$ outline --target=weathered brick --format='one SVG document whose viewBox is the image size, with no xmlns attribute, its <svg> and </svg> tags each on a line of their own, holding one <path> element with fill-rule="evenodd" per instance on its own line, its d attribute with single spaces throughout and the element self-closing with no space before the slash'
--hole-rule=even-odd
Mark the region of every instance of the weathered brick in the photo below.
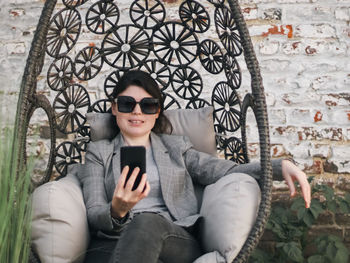
<svg viewBox="0 0 350 263">
<path fill-rule="evenodd" d="M 241 9 L 242 7 L 242 12 L 245 20 L 250 21 L 248 20 L 253 20 L 258 18 L 258 10 L 256 6 L 242 6 Z"/>
<path fill-rule="evenodd" d="M 273 158 L 277 158 L 282 157 L 287 155 L 286 151 L 283 145 L 281 144 L 274 144 L 276 145 L 271 145 L 271 154 Z"/>
<path fill-rule="evenodd" d="M 308 232 L 308 241 L 312 242 L 315 238 L 323 234 L 331 235 L 330 234 L 340 237 L 342 240 L 343 238 L 343 232 L 342 228 L 334 226 L 312 226 L 310 230 Z"/>
<path fill-rule="evenodd" d="M 276 54 L 279 50 L 279 42 L 277 41 L 264 41 L 260 43 L 259 48 L 261 54 L 264 55 L 269 55 Z"/>
<path fill-rule="evenodd" d="M 259 17 L 265 20 L 273 20 L 280 21 L 282 17 L 282 9 L 280 8 L 270 8 L 264 9 L 260 8 L 259 11 Z"/>
<path fill-rule="evenodd" d="M 350 220 L 350 214 L 338 213 L 336 214 L 335 215 L 335 222 L 340 226 L 349 226 Z M 350 241 L 349 239 L 348 241 Z"/>
<path fill-rule="evenodd" d="M 348 7 L 340 7 L 335 9 L 335 17 L 337 20 L 348 21 L 350 20 L 350 8 Z"/>
<path fill-rule="evenodd" d="M 327 144 L 314 144 L 309 148 L 309 152 L 312 157 L 318 157 L 325 158 L 329 157 L 330 153 L 330 146 Z"/>
<path fill-rule="evenodd" d="M 6 44 L 6 48 L 8 53 L 8 55 L 15 55 L 24 54 L 26 52 L 26 48 L 24 42 L 19 42 L 17 43 L 10 43 Z"/>
<path fill-rule="evenodd" d="M 288 42 L 283 44 L 282 49 L 283 53 L 287 55 L 296 55 L 301 53 L 302 51 L 302 46 L 300 41 L 294 41 L 292 42 Z"/>
<path fill-rule="evenodd" d="M 307 25 L 299 25 L 295 27 L 295 31 L 294 33 L 295 37 L 314 38 L 336 38 L 336 31 L 334 27 L 334 26 L 327 24 L 311 24 Z"/>
<path fill-rule="evenodd" d="M 333 213 L 329 211 L 324 211 L 326 212 L 321 213 L 318 217 L 315 223 L 318 225 L 333 225 L 335 222 L 334 216 L 335 217 Z"/>
</svg>

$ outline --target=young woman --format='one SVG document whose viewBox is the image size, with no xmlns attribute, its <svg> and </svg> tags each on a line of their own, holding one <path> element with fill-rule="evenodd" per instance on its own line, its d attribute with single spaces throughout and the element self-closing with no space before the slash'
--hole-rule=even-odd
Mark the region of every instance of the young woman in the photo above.
<svg viewBox="0 0 350 263">
<path fill-rule="evenodd" d="M 231 161 L 216 158 L 210 155 L 194 150 L 186 137 L 163 134 L 172 127 L 169 122 L 163 114 L 163 103 L 162 96 L 157 84 L 149 74 L 141 71 L 129 71 L 123 75 L 113 93 L 112 112 L 115 117 L 119 133 L 112 141 L 106 140 L 89 143 L 86 155 L 86 163 L 82 181 L 88 219 L 91 228 L 95 230 L 99 239 L 94 240 L 91 249 L 103 248 L 102 253 L 106 253 L 110 258 L 110 262 L 192 262 L 202 254 L 199 244 L 193 233 L 199 217 L 197 203 L 193 188 L 193 182 L 205 185 L 211 184 L 227 174 L 244 171 L 247 175 L 259 179 L 260 165 L 256 164 L 238 165 Z M 143 174 L 141 182 L 133 192 L 132 187 L 139 169 L 135 168 L 129 180 L 126 183 L 127 166 L 120 172 L 120 148 L 125 145 L 141 145 L 146 148 L 147 174 Z M 304 173 L 288 160 L 273 160 L 273 172 L 275 177 L 283 176 L 289 186 L 292 196 L 296 193 L 293 181 L 297 180 L 300 184 L 307 208 L 310 204 L 310 187 Z M 94 260 L 87 254 L 87 261 Z"/>
</svg>

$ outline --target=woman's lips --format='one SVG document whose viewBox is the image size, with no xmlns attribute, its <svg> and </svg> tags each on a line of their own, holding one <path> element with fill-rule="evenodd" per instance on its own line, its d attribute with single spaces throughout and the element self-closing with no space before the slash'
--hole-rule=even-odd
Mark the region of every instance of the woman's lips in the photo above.
<svg viewBox="0 0 350 263">
<path fill-rule="evenodd" d="M 130 124 L 131 123 L 133 125 L 139 125 L 145 122 L 141 120 L 128 120 Z"/>
</svg>

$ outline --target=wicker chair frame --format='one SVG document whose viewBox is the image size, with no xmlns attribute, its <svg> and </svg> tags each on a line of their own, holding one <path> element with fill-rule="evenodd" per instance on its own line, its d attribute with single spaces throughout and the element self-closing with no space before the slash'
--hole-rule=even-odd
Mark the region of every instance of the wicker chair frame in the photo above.
<svg viewBox="0 0 350 263">
<path fill-rule="evenodd" d="M 248 161 L 245 125 L 245 118 L 248 108 L 253 109 L 258 128 L 260 145 L 260 157 L 262 177 L 260 184 L 262 196 L 257 219 L 243 247 L 233 262 L 246 262 L 252 251 L 256 246 L 264 230 L 270 211 L 271 204 L 272 172 L 270 157 L 268 119 L 263 85 L 259 67 L 247 27 L 237 0 L 228 0 L 226 6 L 229 10 L 240 37 L 241 50 L 230 47 L 225 48 L 233 55 L 222 59 L 226 61 L 224 66 L 229 76 L 233 57 L 243 52 L 245 61 L 251 77 L 251 92 L 246 95 L 241 105 L 240 124 L 242 138 L 240 140 L 232 136 L 218 137 L 218 149 L 224 149 L 226 158 L 234 159 L 232 155 L 239 156 L 240 160 L 235 160 L 242 162 Z M 53 18 L 53 13 L 57 0 L 47 0 L 44 5 L 29 53 L 21 85 L 17 107 L 15 127 L 15 139 L 19 149 L 19 153 L 16 157 L 19 165 L 18 170 L 26 166 L 26 142 L 28 126 L 33 112 L 38 108 L 42 108 L 48 116 L 49 122 L 51 147 L 45 176 L 41 180 L 40 184 L 47 182 L 50 178 L 54 163 L 58 171 L 57 166 L 58 162 L 55 158 L 59 147 L 56 147 L 56 129 L 67 133 L 76 132 L 76 130 L 65 130 L 64 124 L 60 126 L 60 121 L 55 110 L 55 102 L 53 107 L 46 97 L 37 93 L 37 78 L 42 70 L 46 53 L 61 60 L 59 50 L 49 49 L 48 33 L 50 29 L 50 24 Z M 112 63 L 108 56 L 116 56 L 113 52 L 108 53 L 105 47 L 100 50 L 94 47 L 83 50 L 79 53 L 77 65 L 84 62 L 79 62 L 87 56 L 93 56 L 102 52 L 103 59 L 98 55 L 94 61 L 100 61 L 97 69 L 105 62 L 120 69 L 120 59 L 115 59 Z M 103 27 L 94 27 L 94 22 L 89 16 L 89 12 L 95 7 L 91 7 L 86 16 L 87 26 L 97 34 L 107 34 L 105 39 L 114 32 Z M 83 67 L 78 70 L 76 66 L 74 74 L 80 79 L 85 80 L 92 78 L 96 72 L 87 72 Z M 185 97 L 186 91 L 179 95 L 188 100 L 188 107 L 201 107 L 209 103 L 200 99 L 196 101 Z M 74 12 L 74 7 L 85 3 L 86 1 L 67 1 L 63 1 L 67 8 L 63 12 Z M 89 111 L 108 111 L 104 100 L 93 105 L 89 103 Z M 196 58 L 197 53 L 191 58 L 186 57 L 180 58 L 185 61 L 178 70 L 183 70 L 184 67 L 189 68 L 189 64 Z M 226 128 L 216 124 L 216 131 L 225 133 L 225 129 L 229 131 L 235 130 L 234 123 L 230 122 L 231 128 Z M 232 88 L 241 80 L 229 77 L 226 85 Z M 206 23 L 188 30 L 192 32 L 206 31 Z M 81 123 L 77 130 L 80 134 L 88 135 L 88 129 Z M 222 7 L 225 1 L 217 0 L 208 0 L 215 7 Z M 229 147 L 235 147 L 237 139 L 240 144 L 237 153 L 233 154 Z M 208 40 L 206 43 L 201 43 L 206 47 L 215 48 L 215 42 Z M 32 252 L 29 262 L 39 262 L 39 258 Z M 84 150 L 84 142 L 79 146 L 76 140 L 69 145 L 78 146 L 79 150 Z M 121 25 L 116 29 L 126 30 L 134 25 Z M 104 87 L 107 97 L 109 88 L 107 79 Z M 214 67 L 210 69 L 214 74 L 222 69 Z M 186 12 L 180 13 L 181 19 L 186 19 Z M 147 29 L 150 25 L 144 22 L 141 26 Z M 137 20 L 134 21 L 131 7 L 130 12 L 131 19 L 137 24 Z M 167 27 L 167 21 L 157 27 Z M 60 172 L 64 173 L 66 166 L 65 162 Z M 105 0 L 105 4 L 112 5 L 112 1 Z M 173 62 L 169 58 L 167 62 L 171 67 Z M 180 22 L 170 26 L 183 26 Z M 192 0 L 186 0 L 181 6 L 185 5 Z M 104 41 L 103 46 L 109 44 Z M 205 15 L 206 11 L 200 10 Z M 198 93 L 193 95 L 198 98 Z M 116 15 L 120 11 L 114 11 Z M 73 38 L 71 45 L 75 43 Z M 54 85 L 53 90 L 58 87 Z"/>
</svg>

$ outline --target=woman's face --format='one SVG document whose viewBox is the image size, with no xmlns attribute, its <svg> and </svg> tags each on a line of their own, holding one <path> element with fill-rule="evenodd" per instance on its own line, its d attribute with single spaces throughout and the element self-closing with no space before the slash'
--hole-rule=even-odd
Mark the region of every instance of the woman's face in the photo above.
<svg viewBox="0 0 350 263">
<path fill-rule="evenodd" d="M 159 116 L 159 111 L 155 114 L 145 114 L 142 112 L 139 104 L 136 104 L 134 110 L 130 113 L 123 113 L 118 111 L 117 103 L 112 103 L 112 113 L 116 116 L 116 120 L 119 128 L 122 134 L 127 137 L 132 138 L 142 137 L 146 135 L 149 135 L 151 131 L 155 124 L 156 120 Z M 136 102 L 140 102 L 144 98 L 151 98 L 152 96 L 142 88 L 135 85 L 131 85 L 117 96 L 129 96 L 134 98 Z"/>
</svg>

